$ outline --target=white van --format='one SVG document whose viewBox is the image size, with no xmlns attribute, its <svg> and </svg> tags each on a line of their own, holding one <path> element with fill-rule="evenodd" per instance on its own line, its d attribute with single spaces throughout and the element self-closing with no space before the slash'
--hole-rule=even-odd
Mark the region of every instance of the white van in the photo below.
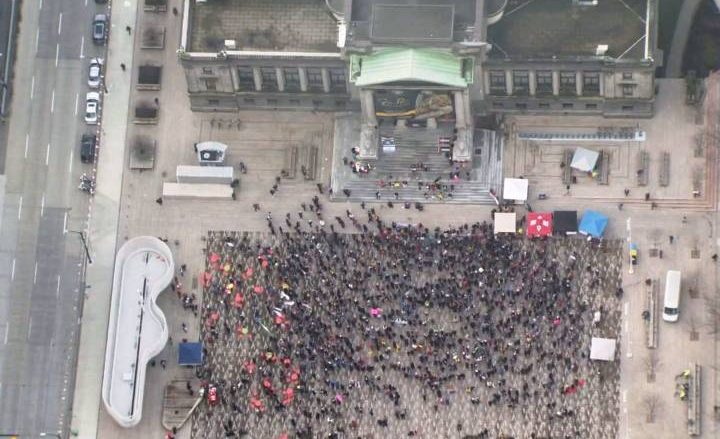
<svg viewBox="0 0 720 439">
<path fill-rule="evenodd" d="M 663 320 L 670 322 L 674 322 L 678 321 L 681 286 L 681 272 L 676 270 L 668 270 L 666 277 L 665 288 L 663 311 Z"/>
</svg>

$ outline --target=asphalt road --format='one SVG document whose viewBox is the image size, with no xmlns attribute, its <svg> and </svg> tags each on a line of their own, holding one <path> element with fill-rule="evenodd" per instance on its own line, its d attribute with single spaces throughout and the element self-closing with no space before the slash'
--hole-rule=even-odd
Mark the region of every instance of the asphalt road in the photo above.
<svg viewBox="0 0 720 439">
<path fill-rule="evenodd" d="M 95 131 L 95 127 L 87 127 L 83 121 L 88 62 L 92 56 L 101 56 L 103 48 L 92 45 L 91 22 L 94 14 L 104 10 L 104 5 L 97 5 L 91 0 L 24 0 L 17 50 L 6 163 L 6 183 L 0 231 L 0 434 L 15 433 L 34 438 L 43 432 L 68 434 L 69 416 L 75 372 L 84 267 L 84 254 L 79 235 L 71 230 L 86 230 L 89 206 L 89 196 L 77 189 L 80 173 L 93 173 L 93 165 L 81 164 L 79 158 L 79 140 L 82 133 Z"/>
<path fill-rule="evenodd" d="M 11 76 L 12 57 L 10 51 L 11 49 L 9 45 L 11 32 L 14 32 L 11 28 L 11 22 L 13 2 L 19 3 L 19 0 L 0 0 L 0 102 L 4 97 L 6 100 L 6 106 L 9 106 L 9 88 L 6 84 L 10 80 L 6 75 L 6 68 L 7 66 L 7 76 Z M 7 140 L 7 125 L 4 123 L 0 123 L 0 173 L 4 174 L 5 159 Z M 5 116 L 5 114 L 0 114 L 0 116 Z M 7 92 L 8 96 L 4 96 Z M 7 113 L 7 108 L 4 112 Z"/>
</svg>

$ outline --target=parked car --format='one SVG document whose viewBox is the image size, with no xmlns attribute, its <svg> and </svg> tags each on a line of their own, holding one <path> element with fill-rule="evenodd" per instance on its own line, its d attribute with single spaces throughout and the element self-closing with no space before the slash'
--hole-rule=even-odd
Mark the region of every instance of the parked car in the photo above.
<svg viewBox="0 0 720 439">
<path fill-rule="evenodd" d="M 80 152 L 80 158 L 83 163 L 93 163 L 95 158 L 96 140 L 96 136 L 92 134 L 83 134 L 81 139 Z"/>
<path fill-rule="evenodd" d="M 107 15 L 103 14 L 97 14 L 94 18 L 92 28 L 93 41 L 97 44 L 103 44 L 105 43 L 107 28 L 107 21 L 108 23 Z"/>
<path fill-rule="evenodd" d="M 99 88 L 102 74 L 102 70 L 103 62 L 102 58 L 93 58 L 90 62 L 88 74 L 88 86 L 93 89 Z"/>
<path fill-rule="evenodd" d="M 93 125 L 97 124 L 98 120 L 98 116 L 100 96 L 98 92 L 88 92 L 86 96 L 86 105 L 85 120 L 87 124 Z"/>
</svg>

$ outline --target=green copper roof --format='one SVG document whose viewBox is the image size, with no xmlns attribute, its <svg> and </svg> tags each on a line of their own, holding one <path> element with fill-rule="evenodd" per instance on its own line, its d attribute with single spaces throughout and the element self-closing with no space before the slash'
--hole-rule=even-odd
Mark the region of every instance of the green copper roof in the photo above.
<svg viewBox="0 0 720 439">
<path fill-rule="evenodd" d="M 454 87 L 465 87 L 473 81 L 473 59 L 457 57 L 446 51 L 427 49 L 384 49 L 370 55 L 364 56 L 353 55 L 350 61 L 351 81 L 358 86 L 363 86 L 397 82 L 425 82 Z"/>
</svg>

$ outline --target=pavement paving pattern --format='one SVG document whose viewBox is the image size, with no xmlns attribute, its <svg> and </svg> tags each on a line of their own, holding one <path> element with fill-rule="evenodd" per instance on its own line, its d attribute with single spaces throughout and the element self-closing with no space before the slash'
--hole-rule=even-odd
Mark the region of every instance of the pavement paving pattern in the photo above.
<svg viewBox="0 0 720 439">
<path fill-rule="evenodd" d="M 198 372 L 206 388 L 216 386 L 219 397 L 215 405 L 203 402 L 193 415 L 192 437 L 311 438 L 605 438 L 618 436 L 619 361 L 607 363 L 589 361 L 590 338 L 595 336 L 616 338 L 620 333 L 620 275 L 621 241 L 590 242 L 578 237 L 533 241 L 515 237 L 493 236 L 491 225 L 483 223 L 444 230 L 386 224 L 370 208 L 366 224 L 347 212 L 348 218 L 336 218 L 332 226 L 318 222 L 319 203 L 316 198 L 302 218 L 287 218 L 290 234 L 268 217 L 271 233 L 208 232 L 201 335 L 206 349 L 206 365 Z M 603 313 L 599 323 L 592 322 L 595 310 Z"/>
</svg>

